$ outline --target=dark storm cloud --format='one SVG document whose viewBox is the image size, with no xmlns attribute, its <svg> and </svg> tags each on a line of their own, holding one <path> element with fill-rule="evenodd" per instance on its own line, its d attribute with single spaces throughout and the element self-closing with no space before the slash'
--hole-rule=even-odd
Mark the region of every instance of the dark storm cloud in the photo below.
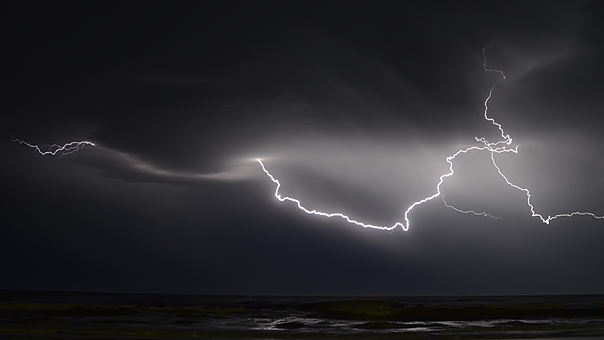
<svg viewBox="0 0 604 340">
<path fill-rule="evenodd" d="M 384 4 L 365 14 L 364 6 L 351 6 L 343 11 L 339 6 L 327 6 L 316 12 L 300 7 L 300 14 L 291 16 L 295 9 L 285 15 L 291 22 L 270 17 L 249 18 L 242 14 L 193 26 L 170 21 L 174 26 L 161 22 L 141 20 L 153 32 L 163 32 L 154 40 L 140 39 L 134 41 L 134 48 L 123 53 L 137 55 L 144 66 L 135 65 L 104 116 L 104 121 L 94 135 L 95 139 L 111 147 L 139 154 L 153 161 L 184 170 L 191 167 L 203 167 L 205 171 L 217 171 L 217 164 L 233 155 L 248 156 L 249 151 L 280 143 L 286 149 L 289 141 L 309 133 L 350 136 L 359 133 L 405 141 L 415 139 L 417 131 L 436 130 L 420 140 L 441 145 L 456 136 L 487 128 L 476 116 L 468 113 L 479 110 L 485 92 L 494 77 L 482 72 L 477 50 L 492 40 L 513 41 L 517 50 L 528 46 L 529 51 L 546 51 L 566 42 L 576 20 L 559 15 L 571 5 L 546 6 L 542 3 L 514 4 L 490 7 L 488 15 L 480 11 L 481 5 L 469 2 L 464 4 L 464 10 L 456 10 L 460 5 L 441 5 L 438 11 L 425 7 Z M 196 33 L 210 28 L 215 32 L 221 32 L 221 41 Z M 251 31 L 234 33 L 230 28 L 238 22 L 242 27 L 255 27 Z M 279 34 L 266 28 L 276 24 L 283 33 Z"/>
<path fill-rule="evenodd" d="M 588 1 L 560 1 L 428 2 L 241 4 L 147 4 L 11 3 L 3 13 L 20 18 L 8 38 L 10 66 L 6 111 L 1 130 L 8 139 L 1 147 L 8 156 L 5 196 L 11 198 L 8 227 L 2 230 L 1 257 L 12 259 L 0 283 L 1 287 L 253 294 L 466 294 L 602 292 L 601 256 L 602 222 L 586 218 L 560 219 L 547 226 L 530 216 L 525 193 L 505 185 L 485 152 L 464 155 L 455 160 L 456 174 L 441 186 L 449 204 L 504 217 L 500 220 L 456 213 L 436 199 L 412 210 L 410 231 L 379 232 L 308 214 L 274 198 L 275 185 L 262 172 L 255 159 L 259 157 L 282 184 L 281 193 L 298 198 L 310 208 L 344 212 L 360 220 L 389 226 L 403 219 L 404 210 L 415 201 L 433 194 L 439 176 L 449 171 L 445 158 L 461 148 L 475 145 L 474 136 L 497 140 L 499 131 L 482 117 L 484 100 L 498 74 L 484 72 L 481 49 L 487 45 L 488 66 L 504 70 L 509 78 L 496 86 L 489 112 L 519 144 L 519 154 L 497 155 L 497 162 L 513 182 L 530 187 L 536 209 L 546 215 L 583 209 L 603 214 L 602 89 L 601 4 Z M 57 160 L 35 157 L 9 141 L 10 134 L 39 143 L 89 138 L 100 146 Z"/>
</svg>

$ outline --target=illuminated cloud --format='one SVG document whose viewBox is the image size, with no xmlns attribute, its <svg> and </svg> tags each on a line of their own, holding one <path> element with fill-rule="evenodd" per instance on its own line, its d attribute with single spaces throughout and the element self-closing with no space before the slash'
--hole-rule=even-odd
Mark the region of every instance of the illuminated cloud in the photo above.
<svg viewBox="0 0 604 340">
<path fill-rule="evenodd" d="M 604 273 L 601 269 L 603 221 L 585 216 L 559 219 L 547 226 L 530 214 L 526 193 L 505 183 L 486 150 L 459 154 L 454 161 L 455 176 L 447 177 L 440 187 L 447 204 L 465 211 L 485 212 L 503 219 L 477 217 L 447 208 L 439 196 L 412 209 L 409 232 L 375 230 L 302 213 L 295 204 L 276 200 L 274 186 L 255 159 L 259 159 L 281 184 L 280 195 L 299 199 L 308 210 L 338 212 L 373 225 L 390 226 L 405 220 L 405 212 L 415 201 L 435 195 L 439 177 L 449 172 L 448 157 L 463 149 L 482 145 L 474 136 L 494 142 L 502 139 L 500 131 L 483 117 L 483 103 L 499 74 L 483 71 L 481 48 L 490 44 L 487 66 L 506 72 L 489 103 L 489 116 L 504 126 L 519 151 L 496 154 L 496 163 L 511 183 L 530 190 L 535 211 L 546 217 L 560 212 L 587 211 L 603 214 L 604 98 L 602 1 L 493 1 L 426 2 L 326 3 L 289 2 L 266 9 L 255 1 L 234 6 L 217 2 L 126 4 L 116 7 L 108 3 L 7 3 L 6 13 L 20 34 L 8 34 L 5 42 L 7 73 L 0 129 L 3 135 L 5 224 L 0 235 L 0 257 L 6 259 L 0 287 L 69 290 L 132 291 L 216 294 L 348 294 L 353 295 L 602 293 Z M 36 157 L 32 149 L 10 141 L 10 136 L 34 143 L 88 140 L 96 145 L 62 157 Z"/>
</svg>

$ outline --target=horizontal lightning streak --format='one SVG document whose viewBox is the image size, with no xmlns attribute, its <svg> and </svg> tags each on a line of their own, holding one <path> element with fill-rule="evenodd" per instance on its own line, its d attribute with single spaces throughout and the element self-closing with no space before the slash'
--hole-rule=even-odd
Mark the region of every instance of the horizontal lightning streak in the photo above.
<svg viewBox="0 0 604 340">
<path fill-rule="evenodd" d="M 604 216 L 598 216 L 590 212 L 575 212 L 555 215 L 545 218 L 540 214 L 536 213 L 532 204 L 530 191 L 510 182 L 500 169 L 495 160 L 495 154 L 506 153 L 511 152 L 518 153 L 518 145 L 514 148 L 507 148 L 506 145 L 511 145 L 512 139 L 504 130 L 502 125 L 498 123 L 492 118 L 488 116 L 489 107 L 488 104 L 498 83 L 506 79 L 504 72 L 496 69 L 489 69 L 487 66 L 486 51 L 492 45 L 482 48 L 483 60 L 483 66 L 485 71 L 498 73 L 501 77 L 493 84 L 484 102 L 484 118 L 498 128 L 501 134 L 502 140 L 492 143 L 483 137 L 479 138 L 475 137 L 476 141 L 485 145 L 480 147 L 475 146 L 460 150 L 445 159 L 449 164 L 449 172 L 444 174 L 439 177 L 439 181 L 436 186 L 436 193 L 413 203 L 404 213 L 404 223 L 396 222 L 393 226 L 387 227 L 368 224 L 351 219 L 346 215 L 338 212 L 332 213 L 327 213 L 315 210 L 310 210 L 304 207 L 299 200 L 289 197 L 283 197 L 279 194 L 280 182 L 271 174 L 268 171 L 261 160 L 257 160 L 266 174 L 277 186 L 275 190 L 275 197 L 282 202 L 287 201 L 296 203 L 299 209 L 309 214 L 327 217 L 338 217 L 344 219 L 348 222 L 366 228 L 370 228 L 382 230 L 392 230 L 399 226 L 404 230 L 407 231 L 410 225 L 409 214 L 413 208 L 441 196 L 445 206 L 461 213 L 489 217 L 497 219 L 501 218 L 485 212 L 477 212 L 473 210 L 463 210 L 448 204 L 441 192 L 440 188 L 446 178 L 450 177 L 454 174 L 453 161 L 458 155 L 472 151 L 490 151 L 492 162 L 499 174 L 509 186 L 527 193 L 527 203 L 530 208 L 533 217 L 539 217 L 544 223 L 548 224 L 552 220 L 561 217 L 571 217 L 577 215 L 589 216 L 599 219 L 604 219 Z"/>
<path fill-rule="evenodd" d="M 530 192 L 527 188 L 523 188 L 509 181 L 507 177 L 503 173 L 499 167 L 496 163 L 493 152 L 491 158 L 493 164 L 502 178 L 504 179 L 506 183 L 512 187 L 521 191 L 525 192 L 527 197 L 527 204 L 530 208 L 531 213 L 533 217 L 539 217 L 542 222 L 546 224 L 550 224 L 550 221 L 560 217 L 571 217 L 575 215 L 590 216 L 597 219 L 604 219 L 604 216 L 598 216 L 590 212 L 576 212 L 559 214 L 545 218 L 542 215 L 535 212 L 534 207 L 531 202 L 531 196 Z"/>
<path fill-rule="evenodd" d="M 95 146 L 95 144 L 91 142 L 87 141 L 77 141 L 66 143 L 62 145 L 55 144 L 39 146 L 11 137 L 11 141 L 24 145 L 34 149 L 37 155 L 45 156 L 49 155 L 56 156 L 59 152 L 61 157 L 65 155 L 71 154 L 87 146 Z"/>
<path fill-rule="evenodd" d="M 410 225 L 408 216 L 412 209 L 419 205 L 427 202 L 441 195 L 440 188 L 445 179 L 453 175 L 454 173 L 452 160 L 460 154 L 475 150 L 491 150 L 490 146 L 485 146 L 479 147 L 475 146 L 460 150 L 453 155 L 446 158 L 446 160 L 449 164 L 449 172 L 442 175 L 436 187 L 436 193 L 421 200 L 414 202 L 404 213 L 405 223 L 397 222 L 392 226 L 388 227 L 368 224 L 354 220 L 342 213 L 337 212 L 333 213 L 327 213 L 315 210 L 310 210 L 304 207 L 300 201 L 294 198 L 288 197 L 283 197 L 278 193 L 281 185 L 279 181 L 268 171 L 263 163 L 260 159 L 257 160 L 265 173 L 277 186 L 275 190 L 275 197 L 282 202 L 287 201 L 296 203 L 299 209 L 309 214 L 317 215 L 327 217 L 339 217 L 344 219 L 348 222 L 362 227 L 383 230 L 392 230 L 399 226 L 404 230 L 407 231 Z M 484 212 L 478 213 L 472 210 L 461 210 L 450 205 L 445 202 L 446 206 L 458 212 L 465 213 L 471 213 L 478 216 L 484 216 L 498 219 L 500 218 Z M 496 148 L 498 149 L 491 149 L 495 152 L 515 152 L 515 149 Z"/>
<path fill-rule="evenodd" d="M 341 213 L 326 213 L 314 210 L 310 210 L 304 207 L 299 200 L 289 197 L 283 197 L 279 194 L 279 190 L 281 185 L 279 181 L 273 175 L 268 172 L 263 163 L 259 158 L 258 162 L 268 177 L 277 185 L 275 191 L 275 197 L 282 202 L 287 201 L 293 202 L 297 204 L 298 208 L 308 214 L 317 215 L 327 217 L 339 217 L 344 219 L 348 222 L 366 228 L 370 228 L 384 230 L 392 230 L 398 226 L 403 227 L 406 231 L 406 227 L 399 222 L 390 227 L 386 227 L 368 224 L 363 223 L 352 219 L 345 215 Z"/>
</svg>

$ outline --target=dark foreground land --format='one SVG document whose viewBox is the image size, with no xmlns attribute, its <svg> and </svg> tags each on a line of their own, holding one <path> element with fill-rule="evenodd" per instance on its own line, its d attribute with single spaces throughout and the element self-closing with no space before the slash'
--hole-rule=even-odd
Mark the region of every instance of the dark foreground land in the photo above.
<svg viewBox="0 0 604 340">
<path fill-rule="evenodd" d="M 78 293 L 11 291 L 0 291 L 0 338 L 21 339 L 61 339 L 66 338 L 89 339 L 147 339 L 151 338 L 172 339 L 189 338 L 238 339 L 475 339 L 583 338 L 604 339 L 604 295 L 564 296 L 367 298 L 253 297 L 219 296 Z"/>
</svg>

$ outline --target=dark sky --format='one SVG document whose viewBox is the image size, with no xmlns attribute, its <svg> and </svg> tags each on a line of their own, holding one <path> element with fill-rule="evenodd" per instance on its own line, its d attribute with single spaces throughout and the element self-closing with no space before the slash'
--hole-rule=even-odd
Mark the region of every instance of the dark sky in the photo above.
<svg viewBox="0 0 604 340">
<path fill-rule="evenodd" d="M 496 155 L 498 165 L 511 182 L 530 189 L 535 210 L 545 216 L 584 210 L 604 216 L 604 3 L 596 1 L 505 1 L 287 2 L 280 3 L 246 2 L 3 2 L 0 9 L 3 32 L 3 94 L 0 130 L 4 174 L 2 178 L 3 222 L 0 230 L 1 288 L 174 293 L 290 295 L 463 295 L 604 293 L 604 221 L 584 216 L 557 219 L 547 225 L 531 215 L 525 193 L 508 186 L 492 165 L 489 152 L 470 152 L 454 159 L 456 173 L 440 187 L 450 205 L 498 215 L 501 220 L 454 212 L 438 198 L 412 209 L 409 230 L 382 231 L 358 227 L 339 219 L 311 216 L 273 197 L 275 187 L 256 161 L 259 157 L 282 184 L 280 193 L 300 199 L 309 208 L 328 212 L 339 211 L 363 222 L 388 226 L 404 219 L 404 212 L 412 203 L 435 193 L 439 176 L 448 172 L 446 157 L 465 147 L 479 146 L 474 137 L 498 140 L 499 130 L 483 118 L 484 101 L 499 74 L 484 71 L 482 49 L 493 43 L 486 52 L 488 67 L 504 71 L 508 79 L 496 85 L 488 112 L 511 136 L 519 154 Z M 36 156 L 34 150 L 10 141 L 12 136 L 39 145 L 89 139 L 97 145 L 63 157 Z"/>
</svg>

